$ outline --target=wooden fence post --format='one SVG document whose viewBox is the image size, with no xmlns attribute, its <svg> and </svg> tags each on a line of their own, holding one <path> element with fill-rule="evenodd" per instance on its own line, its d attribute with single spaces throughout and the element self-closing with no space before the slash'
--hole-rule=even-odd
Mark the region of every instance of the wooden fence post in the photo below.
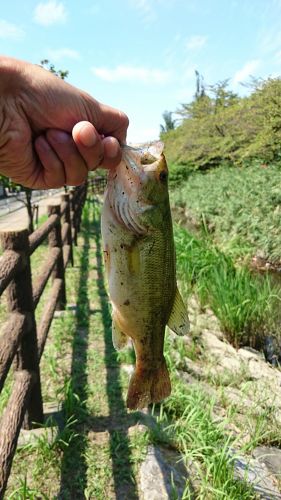
<svg viewBox="0 0 281 500">
<path fill-rule="evenodd" d="M 52 275 L 53 280 L 57 278 L 62 279 L 62 287 L 58 299 L 56 310 L 61 310 L 65 309 L 66 301 L 65 276 L 63 256 L 62 246 L 61 229 L 61 225 L 60 220 L 58 222 L 49 234 L 48 239 L 50 248 L 56 247 L 60 249 L 60 254 L 55 265 Z M 48 208 L 48 215 L 56 214 L 60 216 L 60 205 L 49 205 Z"/>
<path fill-rule="evenodd" d="M 76 214 L 77 212 L 76 221 L 76 229 L 78 234 L 80 231 L 81 220 L 81 216 L 83 204 L 83 199 L 82 201 L 83 196 L 83 192 L 82 191 L 84 188 L 84 186 L 80 187 L 80 185 L 77 189 L 76 196 Z"/>
<path fill-rule="evenodd" d="M 70 191 L 70 213 L 72 232 L 72 238 L 75 246 L 77 246 L 77 236 L 76 217 L 76 194 L 74 189 L 72 188 Z"/>
<path fill-rule="evenodd" d="M 62 224 L 66 223 L 69 224 L 68 230 L 67 233 L 67 240 L 66 244 L 69 245 L 70 249 L 70 259 L 72 267 L 74 264 L 73 252 L 72 237 L 71 219 L 70 214 L 70 197 L 68 193 L 66 195 L 66 193 L 61 195 L 61 199 L 63 204 L 65 204 L 65 210 L 62 216 Z"/>
<path fill-rule="evenodd" d="M 79 189 L 78 194 L 78 206 L 76 207 L 77 211 L 77 232 L 80 232 L 80 227 L 81 223 L 82 213 L 85 201 L 87 195 L 88 181 L 85 181 L 85 182 L 82 186 L 77 189 Z"/>
<path fill-rule="evenodd" d="M 31 270 L 30 264 L 28 230 L 16 231 L 18 232 L 10 231 L 1 233 L 2 250 L 13 250 L 21 255 L 24 263 L 22 268 L 13 279 L 7 289 L 8 307 L 9 311 L 24 314 L 27 319 L 26 324 L 20 344 L 15 359 L 15 368 L 17 371 L 26 370 L 35 375 L 35 382 L 31 391 L 30 397 L 23 423 L 23 427 L 27 429 L 32 428 L 32 422 L 43 423 L 43 405 L 42 401 L 40 377 L 36 326 L 32 291 Z"/>
</svg>

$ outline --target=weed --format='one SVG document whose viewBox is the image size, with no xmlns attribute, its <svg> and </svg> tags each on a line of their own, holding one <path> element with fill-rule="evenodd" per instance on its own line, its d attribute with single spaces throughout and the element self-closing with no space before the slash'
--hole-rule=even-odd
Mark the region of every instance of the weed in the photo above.
<svg viewBox="0 0 281 500">
<path fill-rule="evenodd" d="M 196 498 L 210 498 L 253 499 L 254 495 L 250 488 L 240 481 L 234 480 L 233 469 L 233 458 L 230 457 L 229 450 L 233 445 L 232 438 L 226 436 L 223 425 L 213 423 L 212 414 L 215 401 L 211 399 L 198 388 L 189 387 L 174 378 L 173 383 L 174 388 L 172 396 L 161 405 L 161 411 L 157 422 L 162 428 L 162 433 L 166 433 L 177 447 L 181 450 L 187 467 L 192 462 L 197 470 L 198 481 L 196 481 Z M 183 498 L 189 498 L 191 486 L 187 484 Z"/>
<path fill-rule="evenodd" d="M 277 311 L 280 300 L 277 286 L 273 285 L 269 277 L 261 278 L 251 274 L 247 267 L 235 267 L 232 259 L 214 246 L 208 239 L 202 240 L 196 238 L 180 227 L 176 226 L 175 230 L 178 270 L 182 280 L 186 282 L 189 289 L 194 288 L 200 300 L 202 306 L 209 305 L 219 320 L 222 328 L 230 342 L 236 346 L 243 345 L 251 345 L 260 349 L 265 333 L 273 330 L 277 331 Z"/>
<path fill-rule="evenodd" d="M 26 476 L 24 479 L 20 479 L 19 484 L 19 485 L 9 496 L 9 500 L 19 500 L 17 499 L 26 500 L 36 500 L 39 498 L 44 500 L 48 500 L 48 497 L 42 492 L 34 488 L 31 488 L 28 486 Z"/>
</svg>

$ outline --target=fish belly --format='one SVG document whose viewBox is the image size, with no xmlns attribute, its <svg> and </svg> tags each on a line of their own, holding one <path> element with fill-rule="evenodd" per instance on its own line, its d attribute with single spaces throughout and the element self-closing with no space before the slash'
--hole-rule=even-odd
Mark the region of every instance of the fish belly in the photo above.
<svg viewBox="0 0 281 500">
<path fill-rule="evenodd" d="M 169 234 L 163 234 L 159 231 L 154 231 L 145 235 L 136 235 L 117 222 L 108 207 L 104 207 L 102 221 L 103 247 L 110 299 L 124 333 L 134 340 L 151 337 L 149 343 L 152 350 L 155 345 L 158 336 L 165 335 L 163 331 L 168 320 L 173 303 L 176 287 L 173 240 L 168 238 Z"/>
</svg>

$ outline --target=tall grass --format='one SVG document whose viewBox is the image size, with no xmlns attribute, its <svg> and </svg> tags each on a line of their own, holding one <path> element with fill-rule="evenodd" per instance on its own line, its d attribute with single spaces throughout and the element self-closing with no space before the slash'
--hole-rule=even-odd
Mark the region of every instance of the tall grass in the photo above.
<svg viewBox="0 0 281 500">
<path fill-rule="evenodd" d="M 208 305 L 213 311 L 219 320 L 222 328 L 226 334 L 230 342 L 237 347 L 243 345 L 250 345 L 260 349 L 264 334 L 277 332 L 277 309 L 280 302 L 278 295 L 278 289 L 272 283 L 268 275 L 261 277 L 252 274 L 246 267 L 235 267 L 231 257 L 227 256 L 212 244 L 208 238 L 202 239 L 197 239 L 185 230 L 176 225 L 175 230 L 175 238 L 177 253 L 177 265 L 181 279 L 190 289 L 194 289 L 202 306 Z"/>
</svg>

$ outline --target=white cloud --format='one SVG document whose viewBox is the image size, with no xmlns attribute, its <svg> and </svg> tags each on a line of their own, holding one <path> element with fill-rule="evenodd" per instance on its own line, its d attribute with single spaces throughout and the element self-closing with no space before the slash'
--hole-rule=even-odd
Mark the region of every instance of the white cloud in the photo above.
<svg viewBox="0 0 281 500">
<path fill-rule="evenodd" d="M 4 19 L 0 19 L 0 39 L 18 40 L 22 40 L 25 36 L 25 32 L 20 28 L 14 24 L 10 23 Z"/>
<path fill-rule="evenodd" d="M 131 4 L 141 15 L 144 21 L 148 23 L 152 21 L 154 19 L 155 15 L 155 14 L 151 0 L 131 0 Z"/>
<path fill-rule="evenodd" d="M 157 10 L 166 8 L 172 8 L 176 0 L 128 0 L 131 6 L 138 11 L 143 21 L 147 25 L 156 20 L 158 16 L 157 14 Z"/>
<path fill-rule="evenodd" d="M 169 82 L 170 76 L 169 72 L 157 69 L 151 69 L 143 67 L 120 65 L 116 66 L 118 67 L 112 69 L 104 67 L 96 67 L 90 68 L 93 74 L 103 80 L 110 82 L 118 82 L 123 81 L 134 82 L 149 83 L 149 84 L 158 83 L 159 84 Z"/>
<path fill-rule="evenodd" d="M 259 60 L 251 60 L 253 61 L 248 61 L 243 67 L 234 74 L 233 79 L 233 84 L 236 85 L 244 81 L 251 76 L 254 76 L 254 74 L 257 69 L 260 65 L 261 61 Z"/>
<path fill-rule="evenodd" d="M 73 49 L 67 48 L 62 48 L 60 49 L 48 49 L 47 51 L 48 59 L 49 57 L 51 61 L 59 61 L 66 58 L 71 59 L 77 60 L 81 57 L 80 56 L 79 52 Z"/>
<path fill-rule="evenodd" d="M 279 24 L 276 26 L 271 26 L 271 28 L 267 30 L 262 32 L 262 33 L 259 37 L 259 50 L 266 54 L 275 52 L 280 49 L 281 45 L 281 34 Z"/>
<path fill-rule="evenodd" d="M 64 23 L 67 17 L 66 10 L 62 2 L 58 2 L 55 0 L 50 0 L 44 3 L 40 3 L 35 7 L 34 14 L 34 21 L 39 24 L 44 26 L 48 26 L 59 23 Z"/>
<path fill-rule="evenodd" d="M 197 35 L 193 35 L 195 36 L 192 36 L 187 40 L 186 45 L 187 50 L 192 50 L 190 51 L 196 50 L 201 48 L 206 44 L 207 38 L 206 36 Z"/>
</svg>

